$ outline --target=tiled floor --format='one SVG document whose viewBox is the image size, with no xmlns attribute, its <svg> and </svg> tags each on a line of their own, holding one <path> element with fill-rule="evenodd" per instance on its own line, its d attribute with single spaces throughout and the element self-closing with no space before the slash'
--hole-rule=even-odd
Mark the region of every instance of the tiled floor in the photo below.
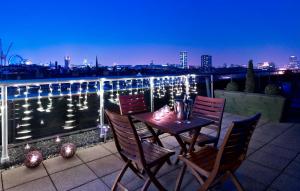
<svg viewBox="0 0 300 191">
<path fill-rule="evenodd" d="M 24 167 L 19 167 L 1 172 L 0 190 L 15 191 L 61 191 L 65 190 L 82 191 L 104 191 L 109 190 L 123 163 L 119 156 L 115 147 L 114 142 L 110 142 L 89 148 L 78 150 L 75 157 L 67 160 L 60 157 L 49 159 L 43 162 L 38 168 L 32 169 L 28 169 Z M 237 175 L 246 190 L 260 191 L 267 190 L 273 191 L 284 190 L 289 190 L 293 191 L 300 190 L 300 124 L 278 123 L 272 123 L 265 121 L 260 121 L 259 125 L 254 134 L 249 146 L 248 155 L 247 159 L 236 172 Z M 180 165 L 171 165 L 166 164 L 160 170 L 158 174 L 160 182 L 169 190 L 173 190 Z M 143 181 L 137 177 L 129 170 L 125 175 L 122 181 L 125 186 L 130 190 L 138 190 L 143 186 Z M 183 180 L 182 190 L 197 190 L 199 185 L 191 174 L 187 172 Z M 243 118 L 239 116 L 225 113 L 222 127 L 221 140 L 222 140 L 231 121 Z M 178 152 L 179 148 L 175 139 L 170 136 L 163 136 L 162 141 L 165 146 Z M 214 190 L 234 190 L 232 183 L 228 181 Z M 155 186 L 151 185 L 148 190 L 156 190 Z M 174 163 L 176 158 L 175 156 L 171 158 Z"/>
</svg>

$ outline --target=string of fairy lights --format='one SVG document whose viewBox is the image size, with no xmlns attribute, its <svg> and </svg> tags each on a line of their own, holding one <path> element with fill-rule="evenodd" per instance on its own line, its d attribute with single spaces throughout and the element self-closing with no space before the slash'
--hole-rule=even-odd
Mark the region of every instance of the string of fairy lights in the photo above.
<svg viewBox="0 0 300 191">
<path fill-rule="evenodd" d="M 23 103 L 15 103 L 15 115 L 16 139 L 21 140 L 27 140 L 32 138 L 32 125 L 36 125 L 36 123 L 33 124 L 33 115 L 34 111 L 38 111 L 40 117 L 39 122 L 40 127 L 46 127 L 49 120 L 46 115 L 53 113 L 54 108 L 58 106 L 55 98 L 60 98 L 60 100 L 64 100 L 66 107 L 64 122 L 61 126 L 62 129 L 67 131 L 76 128 L 79 123 L 76 115 L 80 112 L 88 111 L 89 100 L 88 98 L 89 94 L 95 94 L 99 97 L 101 93 L 99 80 L 91 81 L 83 81 L 55 82 L 57 83 L 21 85 L 13 87 L 13 99 L 23 100 Z M 153 83 L 153 95 L 154 99 L 169 99 L 169 106 L 173 106 L 175 99 L 182 97 L 185 94 L 197 94 L 197 81 L 196 76 L 171 76 L 167 77 L 155 77 Z M 119 104 L 119 95 L 130 95 L 145 94 L 146 92 L 150 92 L 151 82 L 152 84 L 151 78 L 144 78 L 116 79 L 105 79 L 103 83 L 104 95 L 103 99 L 115 104 Z M 94 121 L 99 123 L 99 117 Z M 99 108 L 98 113 L 100 117 L 101 112 Z"/>
</svg>

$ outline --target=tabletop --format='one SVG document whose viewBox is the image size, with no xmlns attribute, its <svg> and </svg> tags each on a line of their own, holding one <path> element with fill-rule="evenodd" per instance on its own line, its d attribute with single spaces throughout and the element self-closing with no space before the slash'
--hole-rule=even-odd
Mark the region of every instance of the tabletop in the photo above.
<svg viewBox="0 0 300 191">
<path fill-rule="evenodd" d="M 175 113 L 173 112 L 166 113 L 164 117 L 163 117 L 159 120 L 155 120 L 153 116 L 154 112 L 146 112 L 148 113 L 144 113 L 132 115 L 132 118 L 143 122 L 164 132 L 168 133 L 172 135 L 176 135 L 180 134 L 184 132 L 187 132 L 194 129 L 203 127 L 211 124 L 214 122 L 211 120 L 199 117 L 193 117 L 189 119 L 190 123 L 186 123 L 182 120 L 181 123 L 177 123 L 177 119 Z"/>
</svg>

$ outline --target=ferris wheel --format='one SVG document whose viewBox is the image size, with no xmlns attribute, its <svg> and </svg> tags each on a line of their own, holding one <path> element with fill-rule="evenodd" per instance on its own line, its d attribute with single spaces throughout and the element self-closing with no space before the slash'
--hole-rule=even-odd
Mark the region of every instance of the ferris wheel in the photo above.
<svg viewBox="0 0 300 191">
<path fill-rule="evenodd" d="M 8 64 L 11 65 L 19 65 L 24 64 L 25 59 L 19 55 L 15 55 L 17 54 L 10 56 L 8 60 Z"/>
</svg>

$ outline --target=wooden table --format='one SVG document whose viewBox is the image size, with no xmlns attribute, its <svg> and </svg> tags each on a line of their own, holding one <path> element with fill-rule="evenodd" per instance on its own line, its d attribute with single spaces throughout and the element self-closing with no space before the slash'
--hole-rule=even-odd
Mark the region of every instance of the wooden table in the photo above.
<svg viewBox="0 0 300 191">
<path fill-rule="evenodd" d="M 167 114 L 159 120 L 155 120 L 153 116 L 154 112 L 146 112 L 148 113 L 144 113 L 132 115 L 132 119 L 133 118 L 140 121 L 145 123 L 149 128 L 156 140 L 159 140 L 158 136 L 152 128 L 156 128 L 161 131 L 167 133 L 168 133 L 175 137 L 179 144 L 182 148 L 184 153 L 191 152 L 192 152 L 198 136 L 202 127 L 212 124 L 213 122 L 212 120 L 204 119 L 205 118 L 196 117 L 189 119 L 190 123 L 186 123 L 182 121 L 181 120 L 181 124 L 176 122 L 178 121 L 174 112 L 171 112 Z M 189 148 L 189 150 L 188 151 L 183 141 L 180 136 L 181 133 L 188 132 L 192 130 L 194 130 L 192 141 L 192 143 Z"/>
</svg>

